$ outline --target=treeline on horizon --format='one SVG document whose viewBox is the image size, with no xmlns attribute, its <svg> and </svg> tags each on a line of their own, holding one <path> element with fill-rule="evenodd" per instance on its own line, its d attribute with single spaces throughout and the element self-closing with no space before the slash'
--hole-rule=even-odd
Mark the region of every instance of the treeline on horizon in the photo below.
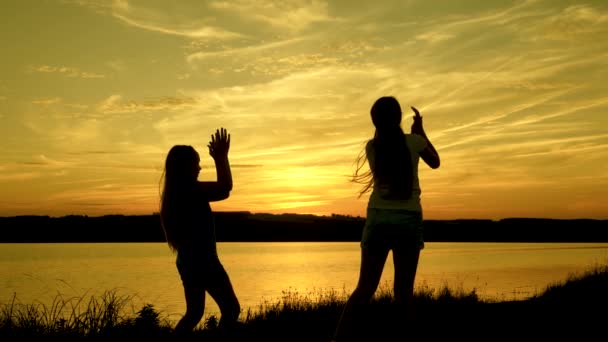
<svg viewBox="0 0 608 342">
<path fill-rule="evenodd" d="M 34 243 L 53 242 L 164 242 L 165 240 L 158 213 L 149 215 L 108 215 L 102 216 L 72 215 L 58 217 L 26 215 L 22 216 L 0 217 L 0 242 L 7 243 L 30 242 Z M 507 218 L 499 220 L 480 219 L 424 220 L 424 234 L 426 242 L 608 242 L 608 220 L 582 219 Z M 241 212 L 215 212 L 217 241 L 223 242 L 359 242 L 365 218 L 345 215 L 322 216 L 302 214 L 276 214 Z"/>
</svg>

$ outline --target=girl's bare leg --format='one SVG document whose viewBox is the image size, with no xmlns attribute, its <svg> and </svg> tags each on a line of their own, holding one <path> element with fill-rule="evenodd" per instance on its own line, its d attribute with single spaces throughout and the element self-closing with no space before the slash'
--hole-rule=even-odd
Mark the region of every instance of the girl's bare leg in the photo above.
<svg viewBox="0 0 608 342">
<path fill-rule="evenodd" d="M 176 326 L 175 330 L 177 334 L 186 334 L 192 332 L 203 317 L 205 304 L 205 293 L 204 289 L 184 287 L 186 306 L 186 313 L 180 320 Z"/>
<path fill-rule="evenodd" d="M 362 306 L 369 303 L 378 287 L 389 250 L 387 249 L 374 249 L 373 251 L 368 249 L 361 249 L 361 262 L 359 279 L 357 286 L 347 301 L 337 326 L 334 336 L 334 341 L 339 341 L 352 339 L 357 320 L 360 315 L 360 310 Z"/>
<path fill-rule="evenodd" d="M 220 263 L 220 269 L 216 275 L 218 278 L 207 290 L 219 307 L 221 312 L 221 316 L 219 324 L 219 328 L 229 328 L 234 326 L 238 319 L 240 313 L 241 307 L 228 275 L 222 265 Z"/>
</svg>

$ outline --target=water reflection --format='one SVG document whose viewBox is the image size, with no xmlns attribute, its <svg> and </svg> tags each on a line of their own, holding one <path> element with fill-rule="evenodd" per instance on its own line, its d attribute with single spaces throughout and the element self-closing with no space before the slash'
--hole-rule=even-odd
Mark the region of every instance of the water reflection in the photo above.
<svg viewBox="0 0 608 342">
<path fill-rule="evenodd" d="M 150 303 L 163 312 L 176 315 L 184 310 L 182 287 L 174 265 L 174 258 L 163 243 L 102 243 L 98 244 L 2 244 L 0 251 L 0 301 L 7 303 L 15 294 L 22 303 L 51 303 L 59 294 L 64 298 L 94 295 L 113 289 L 134 296 L 136 303 Z M 474 289 L 483 299 L 523 299 L 540 292 L 549 284 L 565 280 L 570 275 L 586 271 L 595 265 L 608 263 L 608 243 L 428 243 L 422 252 L 415 286 L 437 289 L 445 285 L 468 292 Z M 360 252 L 358 243 L 308 243 L 218 243 L 218 249 L 244 309 L 250 308 L 254 310 L 265 301 L 273 303 L 287 292 L 304 295 L 332 291 L 342 294 L 351 292 L 357 282 Z M 387 262 L 380 285 L 390 287 L 393 277 L 393 262 Z M 217 307 L 212 300 L 207 300 L 207 313 L 217 312 Z"/>
</svg>

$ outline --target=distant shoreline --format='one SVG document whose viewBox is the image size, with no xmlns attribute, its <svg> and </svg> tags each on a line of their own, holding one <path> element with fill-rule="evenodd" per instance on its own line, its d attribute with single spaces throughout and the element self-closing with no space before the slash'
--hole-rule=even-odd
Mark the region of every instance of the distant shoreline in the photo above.
<svg viewBox="0 0 608 342">
<path fill-rule="evenodd" d="M 158 214 L 149 215 L 108 215 L 100 216 L 72 215 L 57 217 L 29 215 L 5 217 L 0 217 L 0 242 L 165 242 Z M 425 241 L 432 242 L 608 242 L 608 220 L 586 219 L 505 218 L 500 220 L 480 219 L 424 220 Z M 241 212 L 215 212 L 217 238 L 218 242 L 288 242 L 359 241 L 365 218 L 343 215 L 321 216 L 305 214 L 276 214 Z"/>
</svg>

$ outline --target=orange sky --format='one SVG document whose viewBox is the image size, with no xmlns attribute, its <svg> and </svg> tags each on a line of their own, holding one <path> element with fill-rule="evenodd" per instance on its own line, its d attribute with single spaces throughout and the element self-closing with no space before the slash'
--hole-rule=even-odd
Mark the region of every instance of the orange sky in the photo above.
<svg viewBox="0 0 608 342">
<path fill-rule="evenodd" d="M 0 72 L 0 216 L 25 215 L 61 215 L 148 214 L 158 211 L 159 182 L 166 153 L 173 144 L 191 144 L 201 152 L 201 180 L 214 180 L 212 163 L 205 146 L 216 127 L 225 126 L 233 136 L 230 155 L 235 185 L 229 200 L 213 204 L 214 209 L 258 212 L 365 215 L 366 198 L 357 199 L 358 186 L 348 182 L 356 156 L 373 132 L 368 108 L 379 96 L 394 95 L 405 109 L 415 106 L 421 110 L 428 134 L 440 154 L 443 165 L 435 171 L 421 164 L 422 201 L 426 219 L 531 217 L 608 219 L 608 40 L 608 3 L 604 1 L 277 1 L 255 0 L 215 1 L 6 0 L 0 13 L 0 37 L 4 45 Z M 406 110 L 403 127 L 408 131 L 412 119 Z"/>
</svg>

